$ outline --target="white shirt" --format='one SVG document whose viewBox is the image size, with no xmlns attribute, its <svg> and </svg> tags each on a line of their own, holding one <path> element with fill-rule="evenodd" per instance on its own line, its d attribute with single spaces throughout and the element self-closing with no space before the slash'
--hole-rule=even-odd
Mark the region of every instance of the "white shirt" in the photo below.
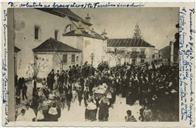
<svg viewBox="0 0 196 128">
<path fill-rule="evenodd" d="M 95 103 L 91 102 L 89 102 L 87 108 L 89 110 L 95 110 L 97 107 Z"/>
<path fill-rule="evenodd" d="M 34 113 L 33 109 L 29 108 L 28 111 L 26 108 L 25 117 L 25 121 L 32 121 L 33 118 L 36 118 L 35 111 Z"/>
<path fill-rule="evenodd" d="M 27 121 L 25 122 L 30 121 L 32 122 L 32 119 L 37 117 L 35 115 L 35 114 L 33 110 L 34 109 L 29 108 L 27 111 L 27 108 L 24 115 L 20 114 L 20 116 L 19 114 L 16 120 L 17 121 Z"/>
<path fill-rule="evenodd" d="M 16 120 L 17 121 L 25 121 L 26 116 L 21 114 L 19 115 L 18 116 Z"/>
</svg>

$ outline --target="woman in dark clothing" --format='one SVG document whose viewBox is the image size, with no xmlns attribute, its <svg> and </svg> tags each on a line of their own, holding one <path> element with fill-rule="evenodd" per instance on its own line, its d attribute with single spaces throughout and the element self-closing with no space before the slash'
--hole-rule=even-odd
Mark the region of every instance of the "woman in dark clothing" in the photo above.
<svg viewBox="0 0 196 128">
<path fill-rule="evenodd" d="M 18 92 L 16 92 L 18 95 L 20 97 L 23 84 L 22 78 L 19 78 L 18 83 L 17 90 L 16 91 Z"/>
<path fill-rule="evenodd" d="M 40 97 L 38 96 L 38 92 L 36 91 L 35 90 L 34 95 L 32 101 L 31 107 L 32 107 L 35 113 L 36 116 L 37 114 L 40 101 Z"/>
<path fill-rule="evenodd" d="M 127 79 L 123 78 L 122 85 L 122 97 L 126 97 L 127 89 L 128 82 Z"/>
<path fill-rule="evenodd" d="M 22 76 L 21 80 L 21 84 L 22 94 L 22 98 L 23 100 L 27 99 L 27 93 L 26 95 L 27 91 L 27 87 L 25 83 L 25 80 Z"/>
<path fill-rule="evenodd" d="M 17 93 L 18 89 L 18 77 L 19 76 L 15 75 L 15 84 L 14 82 L 15 86 L 15 90 L 16 92 L 14 93 Z"/>
<path fill-rule="evenodd" d="M 101 101 L 100 105 L 99 106 L 99 118 L 98 116 L 99 120 L 100 121 L 108 121 L 109 113 L 109 104 L 110 104 L 108 99 L 107 99 L 104 97 Z"/>
<path fill-rule="evenodd" d="M 48 74 L 47 79 L 47 86 L 50 90 L 51 89 L 51 85 L 50 74 Z"/>
<path fill-rule="evenodd" d="M 70 108 L 72 99 L 72 95 L 71 90 L 68 90 L 68 94 L 67 92 L 66 96 L 68 109 L 69 112 Z"/>
<path fill-rule="evenodd" d="M 23 84 L 22 93 L 22 99 L 24 100 L 27 99 L 25 100 L 29 99 L 27 97 L 27 87 L 25 83 Z"/>
<path fill-rule="evenodd" d="M 52 71 L 48 74 L 47 81 L 48 88 L 51 90 L 53 90 L 53 85 L 55 80 L 54 79 L 55 74 L 54 73 L 54 69 L 52 69 Z"/>
<path fill-rule="evenodd" d="M 81 102 L 83 97 L 83 94 L 82 87 L 79 87 L 78 92 L 77 90 L 78 96 L 79 105 L 81 106 Z"/>
</svg>

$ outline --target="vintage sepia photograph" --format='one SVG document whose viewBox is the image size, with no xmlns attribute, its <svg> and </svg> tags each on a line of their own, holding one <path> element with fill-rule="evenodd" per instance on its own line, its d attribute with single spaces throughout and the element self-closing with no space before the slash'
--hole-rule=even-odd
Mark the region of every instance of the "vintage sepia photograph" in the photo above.
<svg viewBox="0 0 196 128">
<path fill-rule="evenodd" d="M 13 43 L 13 52 L 14 56 L 12 63 L 14 66 L 14 85 L 8 85 L 13 87 L 9 94 L 13 92 L 13 97 L 9 99 L 9 109 L 11 116 L 8 118 L 13 121 L 36 122 L 44 121 L 61 122 L 179 122 L 179 53 L 179 7 L 143 7 L 141 8 L 106 8 L 90 9 L 68 8 L 8 8 L 8 38 L 12 39 Z"/>
</svg>

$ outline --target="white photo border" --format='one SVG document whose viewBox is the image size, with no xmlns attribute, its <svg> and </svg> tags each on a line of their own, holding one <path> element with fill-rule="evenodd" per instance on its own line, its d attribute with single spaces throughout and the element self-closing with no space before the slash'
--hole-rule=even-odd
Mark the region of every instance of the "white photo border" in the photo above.
<svg viewBox="0 0 196 128">
<path fill-rule="evenodd" d="M 195 118 L 194 114 L 195 102 L 195 78 L 194 80 L 195 74 L 195 41 L 195 10 L 194 3 L 174 2 L 169 3 L 165 2 L 160 3 L 152 2 L 99 2 L 60 2 L 62 3 L 54 2 L 42 2 L 37 1 L 33 2 L 1 2 L 1 22 L 2 20 L 1 29 L 1 64 L 1 71 L 2 69 L 1 80 L 2 86 L 1 91 L 2 105 L 1 103 L 2 112 L 1 117 L 3 126 L 7 126 L 14 127 L 18 126 L 22 127 L 39 127 L 55 127 L 75 126 L 96 127 L 128 127 L 132 126 L 134 128 L 147 128 L 151 127 L 160 128 L 172 128 L 183 127 L 181 128 L 194 127 L 195 125 Z M 30 123 L 24 122 L 16 122 L 8 121 L 8 98 L 9 100 L 8 93 L 9 87 L 8 85 L 12 83 L 8 74 L 9 70 L 9 58 L 8 53 L 10 53 L 7 35 L 8 28 L 7 27 L 7 8 L 37 8 L 39 7 L 47 7 L 54 8 L 52 7 L 60 8 L 58 7 L 79 8 L 119 8 L 119 7 L 123 8 L 130 7 L 128 8 L 161 7 L 179 7 L 179 32 L 180 36 L 179 41 L 179 59 L 180 57 L 179 68 L 180 72 L 179 73 L 180 78 L 179 79 L 179 122 L 148 122 L 124 123 L 120 122 L 104 123 L 80 123 L 82 122 L 74 123 L 70 122 L 70 123 L 49 122 L 44 122 L 40 123 L 34 122 Z"/>
</svg>

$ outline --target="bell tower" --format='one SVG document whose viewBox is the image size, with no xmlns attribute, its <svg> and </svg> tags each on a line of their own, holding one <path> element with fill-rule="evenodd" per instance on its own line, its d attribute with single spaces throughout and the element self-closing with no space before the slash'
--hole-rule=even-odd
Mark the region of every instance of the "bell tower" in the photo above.
<svg viewBox="0 0 196 128">
<path fill-rule="evenodd" d="M 135 25 L 135 26 L 133 38 L 141 39 L 142 37 L 140 28 L 138 24 Z"/>
</svg>

